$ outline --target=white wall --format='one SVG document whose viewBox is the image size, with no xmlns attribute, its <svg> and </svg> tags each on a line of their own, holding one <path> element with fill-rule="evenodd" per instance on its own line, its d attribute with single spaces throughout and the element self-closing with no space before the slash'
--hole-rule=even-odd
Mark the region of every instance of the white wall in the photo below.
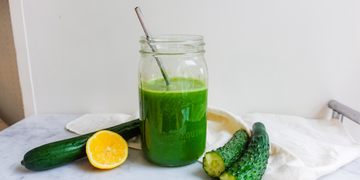
<svg viewBox="0 0 360 180">
<path fill-rule="evenodd" d="M 180 1 L 158 0 L 149 1 L 131 0 L 55 0 L 51 1 L 41 0 L 11 0 L 10 5 L 26 116 L 36 113 L 59 113 L 74 114 L 91 113 L 132 113 L 138 109 L 137 79 L 137 67 L 140 56 L 138 41 L 143 32 L 134 11 L 135 6 L 140 6 L 145 16 L 153 34 L 200 34 L 205 36 L 206 57 L 210 74 L 209 104 L 226 109 L 236 114 L 243 114 L 254 112 L 289 114 L 312 118 L 330 118 L 330 112 L 326 105 L 329 100 L 335 99 L 360 112 L 360 0 L 308 0 L 296 1 L 280 0 L 264 1 L 214 0 Z"/>
</svg>

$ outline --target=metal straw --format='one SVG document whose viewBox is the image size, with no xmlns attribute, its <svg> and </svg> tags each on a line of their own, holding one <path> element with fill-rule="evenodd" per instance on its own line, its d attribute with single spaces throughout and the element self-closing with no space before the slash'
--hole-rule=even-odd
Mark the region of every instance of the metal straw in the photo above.
<svg viewBox="0 0 360 180">
<path fill-rule="evenodd" d="M 169 78 L 161 61 L 159 58 L 159 57 L 156 56 L 157 50 L 154 44 L 151 36 L 150 31 L 147 25 L 144 17 L 140 9 L 140 7 L 136 7 L 135 10 L 136 12 L 143 29 L 145 33 L 148 43 L 152 50 L 155 54 L 153 56 L 157 62 L 158 65 L 165 80 L 167 86 L 171 85 L 170 84 Z"/>
</svg>

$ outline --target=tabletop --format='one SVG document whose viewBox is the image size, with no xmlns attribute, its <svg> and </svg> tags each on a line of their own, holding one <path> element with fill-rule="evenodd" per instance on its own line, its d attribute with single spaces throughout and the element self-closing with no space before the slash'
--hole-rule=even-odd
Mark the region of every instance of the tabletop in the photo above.
<svg viewBox="0 0 360 180">
<path fill-rule="evenodd" d="M 55 179 L 75 179 L 79 180 L 84 179 L 88 180 L 97 179 L 139 179 L 176 180 L 181 179 L 198 180 L 213 179 L 205 174 L 200 163 L 196 162 L 190 165 L 181 167 L 162 167 L 154 165 L 147 161 L 140 150 L 130 149 L 128 159 L 120 166 L 111 170 L 99 170 L 91 165 L 86 157 L 63 166 L 48 170 L 35 172 L 28 170 L 20 164 L 23 157 L 26 152 L 38 146 L 52 142 L 77 136 L 77 135 L 68 131 L 64 128 L 67 123 L 81 116 L 80 115 L 37 114 L 26 118 L 0 132 L 0 180 L 5 180 L 20 179 L 24 180 Z M 360 179 L 360 157 L 350 163 L 338 169 L 332 173 L 323 176 L 318 180 Z"/>
</svg>

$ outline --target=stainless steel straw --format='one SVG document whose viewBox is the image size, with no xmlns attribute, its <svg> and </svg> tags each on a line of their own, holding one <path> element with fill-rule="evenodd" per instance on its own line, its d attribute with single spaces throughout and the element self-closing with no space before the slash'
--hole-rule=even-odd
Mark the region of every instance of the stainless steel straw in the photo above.
<svg viewBox="0 0 360 180">
<path fill-rule="evenodd" d="M 135 10 L 136 12 L 143 29 L 145 33 L 148 43 L 152 50 L 155 54 L 153 55 L 155 59 L 156 60 L 159 67 L 163 76 L 167 86 L 171 85 L 170 84 L 169 78 L 161 61 L 159 57 L 156 56 L 157 50 L 153 42 L 149 29 L 147 25 L 144 17 L 140 9 L 140 7 L 136 7 Z"/>
</svg>

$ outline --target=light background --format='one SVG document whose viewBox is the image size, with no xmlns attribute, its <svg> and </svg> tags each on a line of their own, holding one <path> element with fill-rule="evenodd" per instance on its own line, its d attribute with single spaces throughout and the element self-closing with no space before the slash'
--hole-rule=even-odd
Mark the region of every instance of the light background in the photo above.
<svg viewBox="0 0 360 180">
<path fill-rule="evenodd" d="M 158 0 L 149 1 L 131 0 L 55 0 L 51 1 L 41 0 L 26 1 L 22 0 L 11 0 L 10 6 L 21 85 L 26 116 L 36 113 L 59 113 L 72 114 L 95 113 L 132 113 L 138 110 L 137 76 L 137 68 L 139 60 L 139 36 L 144 35 L 133 8 L 140 6 L 153 34 L 197 34 L 204 35 L 206 44 L 205 49 L 209 72 L 209 105 L 225 109 L 235 114 L 242 114 L 257 112 L 295 115 L 310 118 L 330 118 L 331 111 L 327 107 L 327 101 L 334 99 L 360 112 L 360 0 L 314 0 L 291 1 L 284 0 L 250 1 L 229 0 L 225 1 L 214 0 L 180 1 Z"/>
</svg>

